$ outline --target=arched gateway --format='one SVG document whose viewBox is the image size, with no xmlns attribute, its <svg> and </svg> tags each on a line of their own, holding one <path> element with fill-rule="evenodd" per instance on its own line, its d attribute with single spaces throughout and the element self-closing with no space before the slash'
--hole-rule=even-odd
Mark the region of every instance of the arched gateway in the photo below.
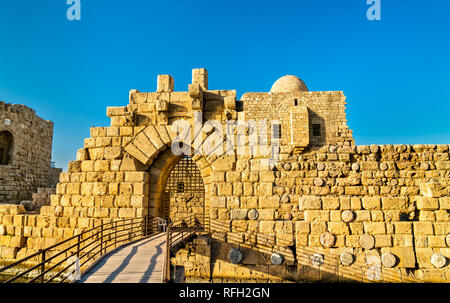
<svg viewBox="0 0 450 303">
<path fill-rule="evenodd" d="M 205 194 L 204 185 L 200 171 L 192 159 L 188 156 L 183 156 L 170 172 L 164 193 L 165 195 L 163 205 L 163 217 L 170 222 L 183 222 L 189 225 L 204 225 L 205 211 Z"/>
</svg>

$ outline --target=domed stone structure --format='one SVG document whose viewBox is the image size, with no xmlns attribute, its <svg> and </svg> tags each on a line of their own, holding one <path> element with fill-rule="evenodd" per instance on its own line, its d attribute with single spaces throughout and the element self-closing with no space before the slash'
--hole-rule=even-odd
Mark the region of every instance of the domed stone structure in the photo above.
<svg viewBox="0 0 450 303">
<path fill-rule="evenodd" d="M 308 91 L 308 89 L 305 83 L 299 78 L 295 76 L 291 75 L 285 75 L 277 80 L 273 85 L 270 91 L 270 92 L 275 93 L 287 93 L 304 92 Z"/>
</svg>

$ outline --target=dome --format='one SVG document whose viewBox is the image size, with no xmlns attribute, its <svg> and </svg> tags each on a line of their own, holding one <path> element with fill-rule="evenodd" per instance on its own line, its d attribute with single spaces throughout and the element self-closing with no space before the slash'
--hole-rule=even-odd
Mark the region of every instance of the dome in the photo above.
<svg viewBox="0 0 450 303">
<path fill-rule="evenodd" d="M 285 93 L 304 92 L 308 91 L 308 89 L 305 83 L 299 78 L 295 76 L 290 75 L 286 75 L 278 79 L 273 85 L 270 91 L 270 92 L 275 93 Z"/>
</svg>

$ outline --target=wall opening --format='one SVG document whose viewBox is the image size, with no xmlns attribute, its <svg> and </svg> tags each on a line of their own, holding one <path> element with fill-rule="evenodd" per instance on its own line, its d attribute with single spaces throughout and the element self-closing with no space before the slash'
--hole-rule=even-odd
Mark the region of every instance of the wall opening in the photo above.
<svg viewBox="0 0 450 303">
<path fill-rule="evenodd" d="M 0 132 L 0 165 L 7 165 L 11 164 L 13 148 L 13 144 L 14 140 L 12 134 L 8 131 L 4 131 Z"/>
<path fill-rule="evenodd" d="M 183 156 L 169 173 L 165 190 L 165 199 L 163 207 L 163 215 L 165 219 L 176 224 L 184 222 L 191 226 L 200 225 L 204 226 L 205 210 L 205 194 L 204 183 L 199 169 L 192 159 L 188 156 Z"/>
<path fill-rule="evenodd" d="M 311 125 L 313 126 L 313 136 L 318 137 L 322 136 L 321 135 L 321 125 L 319 124 L 315 124 Z"/>
<path fill-rule="evenodd" d="M 272 137 L 275 139 L 281 139 L 282 136 L 281 131 L 281 124 L 273 124 L 272 127 Z"/>
</svg>

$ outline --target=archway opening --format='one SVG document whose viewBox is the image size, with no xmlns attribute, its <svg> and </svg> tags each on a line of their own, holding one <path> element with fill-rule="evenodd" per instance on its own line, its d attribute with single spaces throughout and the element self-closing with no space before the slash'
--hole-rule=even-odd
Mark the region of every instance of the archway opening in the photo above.
<svg viewBox="0 0 450 303">
<path fill-rule="evenodd" d="M 8 131 L 4 131 L 0 132 L 0 165 L 8 165 L 11 163 L 13 147 L 13 143 L 14 139 L 12 134 Z"/>
<path fill-rule="evenodd" d="M 164 192 L 163 213 L 164 218 L 175 224 L 185 224 L 189 226 L 205 226 L 205 188 L 201 173 L 194 161 L 188 156 L 184 156 L 178 161 L 169 174 Z"/>
</svg>

